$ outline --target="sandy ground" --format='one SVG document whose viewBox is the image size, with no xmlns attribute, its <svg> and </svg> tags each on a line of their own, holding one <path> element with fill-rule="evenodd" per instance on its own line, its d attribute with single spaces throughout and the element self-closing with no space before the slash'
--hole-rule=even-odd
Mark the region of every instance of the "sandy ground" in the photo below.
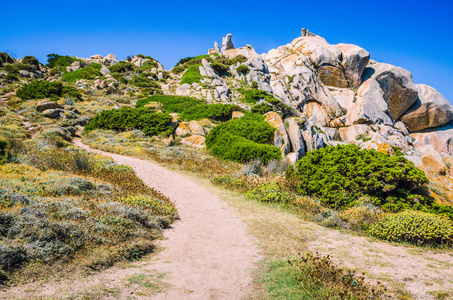
<svg viewBox="0 0 453 300">
<path fill-rule="evenodd" d="M 115 267 L 97 274 L 73 282 L 61 281 L 33 287 L 29 285 L 10 289 L 4 293 L 0 293 L 0 297 L 12 298 L 42 295 L 58 298 L 68 293 L 68 287 L 71 291 L 71 295 L 77 295 L 78 291 L 100 289 L 108 292 L 101 293 L 102 297 L 125 299 L 131 298 L 163 299 L 242 299 L 247 297 L 253 292 L 253 283 L 252 270 L 256 267 L 255 263 L 261 259 L 258 248 L 252 237 L 248 235 L 246 226 L 224 202 L 201 186 L 171 171 L 146 161 L 109 153 L 102 152 L 104 155 L 112 157 L 117 163 L 131 166 L 145 183 L 166 195 L 175 203 L 180 219 L 164 232 L 165 239 L 157 241 L 157 246 L 163 250 L 149 260 L 136 264 L 128 269 Z M 142 280 L 137 288 L 148 288 L 148 292 L 135 292 L 130 278 L 138 278 Z M 93 152 L 102 153 L 97 150 L 92 150 L 77 140 L 76 145 Z M 152 282 L 143 280 L 161 278 Z M 162 291 L 156 294 L 155 290 Z"/>
</svg>

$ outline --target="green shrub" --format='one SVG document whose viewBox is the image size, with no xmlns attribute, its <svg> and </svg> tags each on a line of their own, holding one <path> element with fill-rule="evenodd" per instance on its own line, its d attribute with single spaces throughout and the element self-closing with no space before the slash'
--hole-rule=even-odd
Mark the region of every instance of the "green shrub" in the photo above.
<svg viewBox="0 0 453 300">
<path fill-rule="evenodd" d="M 102 65 L 99 63 L 91 63 L 88 67 L 95 69 L 100 71 L 102 69 Z"/>
<path fill-rule="evenodd" d="M 23 58 L 21 62 L 25 64 L 37 67 L 40 65 L 39 61 L 33 56 L 27 56 L 23 57 Z"/>
<path fill-rule="evenodd" d="M 56 66 L 52 68 L 49 72 L 50 75 L 53 76 L 58 75 L 56 74 L 60 75 L 61 73 L 65 73 L 67 72 L 66 67 L 60 66 Z"/>
<path fill-rule="evenodd" d="M 141 87 L 145 87 L 160 88 L 160 85 L 155 81 L 153 81 L 149 79 L 145 76 L 139 75 L 134 75 L 130 81 L 129 80 L 129 84 L 134 86 Z"/>
<path fill-rule="evenodd" d="M 7 74 L 7 76 L 5 76 L 5 81 L 10 82 L 15 82 L 19 81 L 19 79 L 16 75 L 12 74 Z"/>
<path fill-rule="evenodd" d="M 251 107 L 251 112 L 253 113 L 260 114 L 262 115 L 266 113 L 274 110 L 274 108 L 270 105 L 266 103 L 260 103 L 262 104 L 255 105 Z"/>
<path fill-rule="evenodd" d="M 18 70 L 22 70 L 26 71 L 31 72 L 35 69 L 34 68 L 33 66 L 20 62 L 15 63 L 14 65 Z"/>
<path fill-rule="evenodd" d="M 19 70 L 17 66 L 14 64 L 8 64 L 4 66 L 4 70 L 9 74 L 17 74 Z"/>
<path fill-rule="evenodd" d="M 281 185 L 280 185 L 275 182 L 268 182 L 270 183 L 263 184 L 247 192 L 247 196 L 252 199 L 265 202 L 269 202 L 288 203 L 290 202 L 292 198 L 289 192 L 284 190 Z"/>
<path fill-rule="evenodd" d="M 213 155 L 225 159 L 243 163 L 249 161 L 259 158 L 263 163 L 267 163 L 272 160 L 277 159 L 281 159 L 281 151 L 275 146 L 264 144 L 260 144 L 242 137 L 226 132 L 216 138 L 214 142 L 207 147 Z"/>
<path fill-rule="evenodd" d="M 212 120 L 224 122 L 230 120 L 232 116 L 232 112 L 240 110 L 238 106 L 234 105 L 216 104 L 209 104 L 211 105 L 204 104 L 200 104 L 188 108 L 183 111 L 180 116 L 184 120 L 199 120 L 207 118 Z"/>
<path fill-rule="evenodd" d="M 402 157 L 395 157 L 372 150 L 362 150 L 354 145 L 341 145 L 334 147 L 329 147 L 310 152 L 304 158 L 297 162 L 295 168 L 290 168 L 285 175 L 299 193 L 318 196 L 323 203 L 337 209 L 353 206 L 361 196 L 369 195 L 373 200 L 374 204 L 385 207 L 385 205 L 390 206 L 395 210 L 400 210 L 409 208 L 422 209 L 431 208 L 432 200 L 425 196 L 417 194 L 417 190 L 425 187 L 428 181 L 423 171 L 417 169 L 413 163 Z"/>
<path fill-rule="evenodd" d="M 148 135 L 157 135 L 162 133 L 168 135 L 170 135 L 175 129 L 169 125 L 172 119 L 170 115 L 162 113 L 157 113 L 150 109 L 144 108 L 133 108 L 125 106 L 119 109 L 107 110 L 102 112 L 89 121 L 85 128 L 84 133 L 97 129 L 107 129 L 119 131 L 125 131 L 135 129 L 139 129 Z"/>
<path fill-rule="evenodd" d="M 175 66 L 175 67 L 171 69 L 171 72 L 174 74 L 179 74 L 185 71 L 186 68 L 180 65 L 179 65 Z"/>
<path fill-rule="evenodd" d="M 259 90 L 256 88 L 253 88 L 249 89 L 239 89 L 238 91 L 243 94 L 242 102 L 253 104 L 260 100 L 264 100 L 272 104 L 274 103 L 278 103 L 279 101 L 265 91 Z"/>
<path fill-rule="evenodd" d="M 46 66 L 50 68 L 54 68 L 56 66 L 64 67 L 71 66 L 72 63 L 76 61 L 82 61 L 72 57 L 71 57 L 67 55 L 62 56 L 57 54 L 48 54 L 47 57 L 48 57 Z"/>
<path fill-rule="evenodd" d="M 108 67 L 109 70 L 114 73 L 124 73 L 135 70 L 136 66 L 133 64 L 129 62 L 122 61 L 112 66 Z"/>
<path fill-rule="evenodd" d="M 72 98 L 77 99 L 82 99 L 81 94 L 72 87 L 64 87 L 61 83 L 57 82 L 49 82 L 40 80 L 38 81 L 33 81 L 25 85 L 17 90 L 16 95 L 23 100 L 38 99 L 50 97 L 54 98 L 59 97 L 66 95 Z"/>
<path fill-rule="evenodd" d="M 236 71 L 239 73 L 246 74 L 248 73 L 250 69 L 245 65 L 240 65 L 240 66 L 236 68 Z"/>
<path fill-rule="evenodd" d="M 273 128 L 265 121 L 263 116 L 254 114 L 248 114 L 240 118 L 226 122 L 217 126 L 212 129 L 206 139 L 206 144 L 208 147 L 216 142 L 218 138 L 226 132 L 236 136 L 242 137 L 257 143 L 272 144 L 273 142 L 275 129 Z"/>
<path fill-rule="evenodd" d="M 227 65 L 221 63 L 214 61 L 216 62 L 211 63 L 211 67 L 221 76 L 227 75 L 229 73 L 229 69 Z"/>
<path fill-rule="evenodd" d="M 4 64 L 10 64 L 15 62 L 14 58 L 11 57 L 8 53 L 4 52 L 0 52 L 0 61 Z"/>
<path fill-rule="evenodd" d="M 199 70 L 199 65 L 195 65 L 188 67 L 188 68 L 181 78 L 181 84 L 186 84 L 201 83 L 201 81 L 200 81 L 202 77 Z"/>
<path fill-rule="evenodd" d="M 265 163 L 275 159 L 281 159 L 281 152 L 277 147 L 270 145 L 265 145 L 272 143 L 275 129 L 271 127 L 268 123 L 264 121 L 264 117 L 259 115 L 249 114 L 237 119 L 228 121 L 215 127 L 211 130 L 206 138 L 206 145 L 213 155 L 226 159 L 241 162 L 246 162 L 258 158 Z"/>
<path fill-rule="evenodd" d="M 169 113 L 181 113 L 186 110 L 196 105 L 205 104 L 205 101 L 196 98 L 184 96 L 168 95 L 155 95 L 144 99 L 138 100 L 136 104 L 136 108 L 143 108 L 147 104 L 151 102 L 157 102 L 162 104 L 165 111 Z"/>
<path fill-rule="evenodd" d="M 81 79 L 91 80 L 96 78 L 97 77 L 103 77 L 102 73 L 98 70 L 90 67 L 85 67 L 87 68 L 82 68 L 74 71 L 63 74 L 61 78 L 62 81 L 70 82 L 74 82 Z"/>
<path fill-rule="evenodd" d="M 7 141 L 1 140 L 0 141 L 0 164 L 2 164 L 6 162 L 7 158 L 7 152 L 9 144 Z"/>
<path fill-rule="evenodd" d="M 451 245 L 453 241 L 453 226 L 452 221 L 445 217 L 423 212 L 408 210 L 407 211 L 386 215 L 376 224 L 371 226 L 370 231 L 371 234 L 379 238 L 390 241 L 405 242 L 418 245 Z"/>
</svg>

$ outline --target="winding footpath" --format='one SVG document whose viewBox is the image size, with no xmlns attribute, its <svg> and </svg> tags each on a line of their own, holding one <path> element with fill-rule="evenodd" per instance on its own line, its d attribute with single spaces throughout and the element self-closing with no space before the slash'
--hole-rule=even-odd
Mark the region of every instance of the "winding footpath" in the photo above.
<svg viewBox="0 0 453 300">
<path fill-rule="evenodd" d="M 177 209 L 180 219 L 172 224 L 172 228 L 164 231 L 165 239 L 157 242 L 158 246 L 163 249 L 151 263 L 148 267 L 160 273 L 166 273 L 164 281 L 171 285 L 165 291 L 152 297 L 154 299 L 241 299 L 251 294 L 253 281 L 251 271 L 260 257 L 258 248 L 255 246 L 253 238 L 247 234 L 247 228 L 234 213 L 233 209 L 222 203 L 220 199 L 199 185 L 176 173 L 150 162 L 133 158 L 92 149 L 77 140 L 75 145 L 92 152 L 99 153 L 112 158 L 118 163 L 131 166 L 144 183 L 161 192 L 173 201 Z"/>
</svg>

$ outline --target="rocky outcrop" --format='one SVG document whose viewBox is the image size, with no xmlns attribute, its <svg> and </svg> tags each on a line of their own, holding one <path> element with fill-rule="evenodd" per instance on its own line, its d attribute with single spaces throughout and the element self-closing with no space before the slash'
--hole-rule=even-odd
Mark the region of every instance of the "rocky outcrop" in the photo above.
<svg viewBox="0 0 453 300">
<path fill-rule="evenodd" d="M 222 40 L 222 45 L 221 50 L 222 52 L 226 50 L 234 49 L 234 46 L 231 39 L 232 35 L 231 34 L 227 34 Z"/>
<path fill-rule="evenodd" d="M 286 120 L 288 129 L 287 131 L 291 144 L 291 150 L 289 150 L 293 153 L 297 153 L 295 154 L 296 161 L 300 159 L 305 156 L 306 151 L 305 147 L 305 143 L 303 139 L 299 125 L 297 122 L 296 118 L 292 117 L 294 118 L 289 118 Z"/>
<path fill-rule="evenodd" d="M 362 98 L 357 99 L 353 106 L 349 110 L 345 117 L 347 126 L 361 124 L 379 124 L 392 125 L 393 123 L 388 115 L 386 115 L 374 101 L 365 99 L 361 97 Z"/>
<path fill-rule="evenodd" d="M 358 87 L 361 83 L 361 77 L 370 59 L 370 55 L 368 51 L 358 46 L 351 44 L 338 44 L 337 46 L 342 52 L 342 58 L 341 65 L 345 71 L 348 82 L 351 87 Z"/>
<path fill-rule="evenodd" d="M 363 76 L 363 80 L 370 78 L 375 79 L 379 84 L 384 94 L 384 98 L 388 104 L 391 115 L 394 119 L 398 119 L 401 115 L 409 109 L 411 105 L 415 103 L 418 93 L 415 85 L 413 81 L 412 74 L 408 71 L 402 68 L 383 63 L 376 63 L 366 68 Z"/>
<path fill-rule="evenodd" d="M 428 128 L 432 128 L 441 126 L 453 120 L 453 107 L 435 88 L 422 84 L 417 84 L 416 86 L 418 93 L 418 99 L 401 118 L 401 120 L 407 127 L 410 132 L 419 131 Z"/>
<path fill-rule="evenodd" d="M 414 146 L 417 148 L 422 148 L 423 146 L 430 145 L 439 153 L 446 153 L 453 156 L 453 120 L 447 124 L 440 127 L 437 127 L 434 129 L 425 130 L 421 132 L 413 133 L 411 135 L 414 139 Z"/>
<path fill-rule="evenodd" d="M 282 118 L 275 112 L 269 112 L 264 115 L 265 117 L 265 121 L 269 123 L 271 127 L 275 128 L 276 129 L 274 133 L 274 145 L 282 151 L 283 155 L 287 155 L 289 153 L 290 147 L 290 143 L 288 135 Z"/>
</svg>

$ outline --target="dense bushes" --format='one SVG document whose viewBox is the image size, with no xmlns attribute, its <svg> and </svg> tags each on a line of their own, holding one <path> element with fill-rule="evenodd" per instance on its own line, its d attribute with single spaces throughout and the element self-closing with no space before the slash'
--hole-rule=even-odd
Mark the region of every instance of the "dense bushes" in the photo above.
<svg viewBox="0 0 453 300">
<path fill-rule="evenodd" d="M 412 207 L 418 209 L 428 209 L 432 206 L 430 200 L 425 196 L 416 193 L 417 189 L 422 188 L 427 184 L 428 180 L 422 171 L 416 168 L 413 163 L 402 157 L 395 157 L 372 150 L 362 150 L 354 145 L 329 147 L 308 153 L 306 157 L 297 162 L 296 167 L 288 170 L 286 174 L 288 180 L 296 187 L 297 192 L 320 197 L 321 201 L 330 206 L 338 209 L 354 205 L 359 197 L 366 195 L 372 197 L 374 204 L 382 206 L 384 209 L 396 211 Z"/>
<path fill-rule="evenodd" d="M 224 122 L 230 120 L 232 117 L 232 112 L 240 110 L 238 106 L 234 105 L 216 104 L 209 104 L 211 105 L 203 104 L 198 104 L 200 105 L 193 106 L 183 111 L 180 115 L 182 119 L 187 121 L 192 120 L 199 120 L 207 118 L 212 120 Z"/>
<path fill-rule="evenodd" d="M 156 95 L 137 101 L 136 107 L 140 108 L 150 103 L 155 102 L 162 104 L 162 108 L 165 112 L 172 113 L 179 113 L 181 118 L 184 120 L 200 120 L 206 118 L 218 121 L 225 121 L 230 120 L 233 112 L 241 109 L 235 105 L 213 104 L 209 105 L 205 104 L 205 101 L 191 97 L 168 95 Z"/>
<path fill-rule="evenodd" d="M 139 129 L 148 135 L 157 135 L 161 134 L 170 135 L 175 129 L 169 125 L 172 119 L 170 115 L 162 113 L 158 113 L 146 108 L 139 108 L 123 107 L 117 110 L 107 110 L 102 112 L 89 121 L 85 128 L 84 132 L 86 133 L 92 130 L 99 129 L 109 129 L 119 131 L 125 131 L 135 129 Z"/>
<path fill-rule="evenodd" d="M 260 100 L 264 100 L 272 104 L 280 102 L 271 95 L 264 91 L 256 89 L 257 88 L 252 88 L 250 89 L 239 89 L 239 92 L 243 94 L 243 96 L 242 101 L 246 103 L 253 104 Z"/>
<path fill-rule="evenodd" d="M 220 136 L 227 132 L 233 135 L 246 138 L 257 143 L 272 144 L 274 136 L 275 129 L 271 127 L 268 123 L 264 121 L 264 117 L 259 115 L 252 114 L 248 114 L 240 118 L 229 121 L 225 123 L 219 125 L 212 129 L 207 137 L 206 142 L 208 147 L 214 143 L 218 140 Z"/>
<path fill-rule="evenodd" d="M 46 66 L 50 68 L 53 68 L 57 66 L 64 67 L 71 66 L 72 63 L 76 61 L 81 61 L 73 57 L 71 57 L 67 55 L 62 56 L 57 54 L 48 54 L 47 57 L 48 57 Z"/>
<path fill-rule="evenodd" d="M 206 139 L 206 145 L 213 155 L 226 159 L 241 162 L 246 162 L 258 158 L 266 163 L 272 160 L 281 158 L 281 151 L 276 147 L 268 144 L 272 143 L 275 129 L 271 127 L 268 123 L 264 121 L 264 116 L 249 114 L 237 119 L 226 122 L 215 127 L 211 130 Z"/>
<path fill-rule="evenodd" d="M 18 89 L 16 95 L 23 100 L 34 99 L 38 99 L 50 97 L 51 98 L 57 98 L 65 95 L 72 98 L 77 99 L 82 99 L 81 94 L 71 87 L 67 87 L 58 82 L 37 81 L 33 81 Z"/>
<path fill-rule="evenodd" d="M 90 67 L 85 67 L 87 68 L 82 68 L 74 71 L 63 74 L 61 78 L 62 81 L 70 82 L 74 82 L 81 79 L 91 80 L 96 78 L 97 77 L 102 77 L 102 73 L 98 70 L 94 68 Z"/>
<path fill-rule="evenodd" d="M 140 75 L 136 75 L 132 77 L 132 78 L 129 82 L 129 84 L 135 86 L 139 87 L 143 87 L 160 88 L 160 85 L 155 81 L 153 81 L 144 76 Z"/>
<path fill-rule="evenodd" d="M 136 106 L 138 108 L 143 108 L 147 104 L 151 102 L 157 102 L 162 104 L 164 110 L 170 113 L 173 112 L 177 113 L 181 113 L 185 110 L 197 105 L 205 104 L 205 101 L 196 98 L 183 96 L 167 95 L 155 95 L 145 99 L 141 99 L 137 101 Z"/>
<path fill-rule="evenodd" d="M 184 73 L 181 79 L 181 84 L 188 84 L 198 83 L 202 82 L 200 81 L 202 77 L 199 70 L 199 65 L 194 65 L 189 67 L 188 67 L 187 71 Z"/>
<path fill-rule="evenodd" d="M 122 61 L 110 67 L 107 68 L 113 73 L 124 73 L 135 70 L 135 65 L 129 62 Z"/>
<path fill-rule="evenodd" d="M 371 226 L 370 231 L 371 234 L 377 237 L 385 240 L 401 242 L 406 242 L 418 245 L 442 245 L 447 244 L 451 245 L 453 241 L 453 224 L 448 218 L 432 214 L 416 211 L 408 210 L 398 213 L 385 215 L 377 224 Z"/>
<path fill-rule="evenodd" d="M 261 104 L 253 105 L 251 108 L 251 112 L 254 113 L 258 114 L 262 114 L 262 115 L 266 113 L 274 110 L 273 106 L 270 105 L 266 103 L 259 103 Z"/>
<path fill-rule="evenodd" d="M 0 141 L 0 164 L 2 164 L 6 162 L 7 156 L 7 151 L 8 145 L 9 145 L 7 141 L 1 140 Z"/>
</svg>

